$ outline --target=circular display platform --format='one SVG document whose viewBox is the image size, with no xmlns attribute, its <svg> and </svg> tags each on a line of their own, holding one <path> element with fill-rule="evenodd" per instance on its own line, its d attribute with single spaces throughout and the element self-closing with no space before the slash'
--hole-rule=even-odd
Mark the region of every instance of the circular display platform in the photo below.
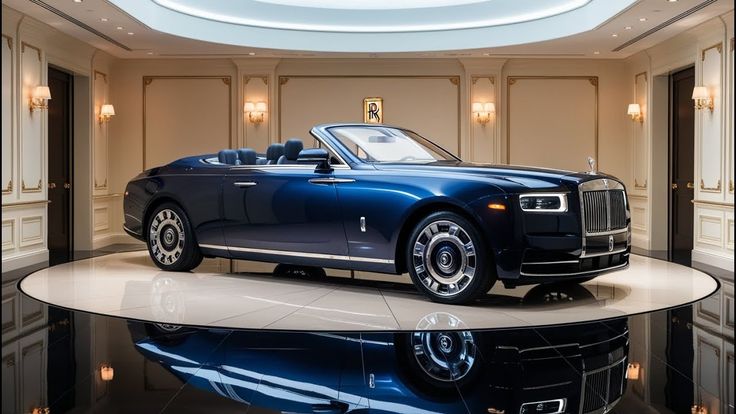
<svg viewBox="0 0 736 414">
<path fill-rule="evenodd" d="M 692 268 L 632 254 L 629 269 L 605 274 L 584 284 L 521 287 L 506 290 L 500 282 L 483 298 L 472 305 L 460 306 L 434 303 L 416 291 L 411 285 L 330 277 L 319 280 L 307 280 L 252 273 L 189 273 L 165 272 L 156 268 L 145 250 L 108 255 L 47 268 L 25 277 L 19 284 L 20 289 L 30 297 L 49 304 L 81 311 L 160 323 L 236 329 L 314 331 L 394 331 L 520 328 L 601 320 L 660 310 L 693 302 L 707 297 L 718 289 L 718 282 L 709 275 Z"/>
</svg>

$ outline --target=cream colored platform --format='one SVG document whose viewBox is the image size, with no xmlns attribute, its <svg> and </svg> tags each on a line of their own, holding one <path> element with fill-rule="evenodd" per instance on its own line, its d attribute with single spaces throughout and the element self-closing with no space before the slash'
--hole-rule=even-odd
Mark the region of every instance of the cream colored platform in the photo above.
<svg viewBox="0 0 736 414">
<path fill-rule="evenodd" d="M 207 326 L 229 328 L 313 331 L 364 331 L 458 329 L 487 329 L 561 324 L 597 320 L 659 310 L 700 300 L 714 292 L 719 285 L 711 276 L 693 269 L 654 259 L 632 255 L 629 269 L 604 275 L 586 284 L 561 287 L 523 287 L 506 290 L 499 282 L 486 298 L 471 306 L 452 306 L 433 303 L 407 285 L 333 278 L 323 281 L 296 280 L 263 274 L 180 273 L 164 272 L 155 267 L 145 251 L 114 254 L 48 268 L 30 275 L 20 282 L 21 291 L 34 298 L 53 305 L 111 316 L 173 324 Z"/>
</svg>

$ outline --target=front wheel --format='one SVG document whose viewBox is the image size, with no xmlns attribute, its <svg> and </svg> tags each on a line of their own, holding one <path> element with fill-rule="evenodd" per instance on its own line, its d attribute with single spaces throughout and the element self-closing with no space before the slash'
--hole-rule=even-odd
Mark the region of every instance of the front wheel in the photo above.
<svg viewBox="0 0 736 414">
<path fill-rule="evenodd" d="M 202 260 L 202 255 L 196 242 L 193 230 L 185 213 L 180 207 L 172 203 L 165 203 L 155 209 L 148 224 L 148 247 L 149 253 L 154 262 L 159 268 L 169 271 L 189 271 L 198 266 Z"/>
<path fill-rule="evenodd" d="M 457 214 L 450 212 L 438 212 L 430 215 L 417 224 L 409 239 L 406 262 L 414 285 L 434 301 L 443 303 L 456 304 L 466 303 L 489 291 L 496 279 L 485 244 L 479 232 L 468 220 Z"/>
</svg>

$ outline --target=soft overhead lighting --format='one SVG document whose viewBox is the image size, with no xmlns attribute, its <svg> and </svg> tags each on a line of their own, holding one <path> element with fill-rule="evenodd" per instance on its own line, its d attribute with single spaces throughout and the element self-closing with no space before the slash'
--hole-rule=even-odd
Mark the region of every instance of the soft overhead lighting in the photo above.
<svg viewBox="0 0 736 414">
<path fill-rule="evenodd" d="M 625 30 L 630 30 L 633 28 L 631 26 L 627 26 L 626 25 Z"/>
<path fill-rule="evenodd" d="M 40 85 L 35 87 L 31 96 L 29 106 L 31 111 L 48 109 L 48 100 L 52 99 L 49 87 L 44 85 Z"/>
<path fill-rule="evenodd" d="M 251 123 L 256 124 L 261 124 L 264 120 L 265 114 L 267 111 L 267 104 L 261 101 L 256 103 L 247 101 L 244 106 L 244 112 L 248 115 L 248 119 Z"/>
<path fill-rule="evenodd" d="M 77 3 L 78 4 L 83 2 L 83 0 L 72 0 L 75 2 L 73 3 Z"/>
<path fill-rule="evenodd" d="M 714 103 L 712 97 L 709 92 L 707 86 L 697 86 L 693 88 L 692 99 L 695 101 L 694 106 L 696 110 L 708 109 L 712 112 L 714 109 Z"/>
<path fill-rule="evenodd" d="M 111 104 L 104 104 L 101 106 L 99 118 L 100 123 L 108 122 L 111 118 L 111 117 L 115 115 L 115 110 L 113 105 Z"/>
<path fill-rule="evenodd" d="M 129 32 L 126 34 L 130 35 L 134 35 L 134 32 Z"/>
<path fill-rule="evenodd" d="M 107 22 L 108 20 L 108 18 L 101 18 L 100 21 L 103 22 Z"/>
<path fill-rule="evenodd" d="M 121 26 L 117 26 L 116 29 L 118 30 L 122 30 L 125 29 Z"/>
<path fill-rule="evenodd" d="M 254 56 L 257 54 L 254 52 L 249 52 L 248 55 L 250 56 Z"/>
<path fill-rule="evenodd" d="M 472 112 L 475 116 L 475 120 L 482 125 L 484 125 L 489 122 L 493 113 L 495 113 L 495 104 L 492 102 L 473 102 L 472 105 Z"/>
<path fill-rule="evenodd" d="M 599 55 L 600 53 L 600 51 L 594 51 L 593 54 L 595 55 Z"/>
<path fill-rule="evenodd" d="M 631 116 L 632 121 L 644 122 L 643 121 L 643 116 L 642 114 L 640 105 L 637 103 L 632 103 L 628 105 L 628 107 L 627 114 Z"/>
<path fill-rule="evenodd" d="M 615 38 L 619 36 L 618 35 L 617 33 L 613 33 L 611 36 Z"/>
<path fill-rule="evenodd" d="M 639 18 L 639 21 L 642 22 L 646 22 L 647 20 L 647 18 L 646 17 L 643 17 Z"/>
</svg>

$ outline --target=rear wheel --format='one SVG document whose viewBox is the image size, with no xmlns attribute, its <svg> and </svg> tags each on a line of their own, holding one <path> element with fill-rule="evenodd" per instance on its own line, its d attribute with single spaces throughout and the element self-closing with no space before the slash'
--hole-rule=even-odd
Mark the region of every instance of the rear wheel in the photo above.
<svg viewBox="0 0 736 414">
<path fill-rule="evenodd" d="M 496 278 L 491 265 L 485 244 L 479 233 L 471 223 L 460 215 L 450 212 L 438 212 L 430 215 L 418 223 L 409 238 L 406 261 L 410 275 L 415 286 L 435 302 L 458 304 L 469 302 L 490 290 Z"/>
<path fill-rule="evenodd" d="M 186 215 L 180 207 L 172 203 L 164 203 L 156 208 L 151 217 L 148 224 L 148 251 L 155 264 L 161 269 L 171 271 L 189 271 L 198 266 L 202 260 L 202 255 L 196 242 L 193 230 Z"/>
</svg>

